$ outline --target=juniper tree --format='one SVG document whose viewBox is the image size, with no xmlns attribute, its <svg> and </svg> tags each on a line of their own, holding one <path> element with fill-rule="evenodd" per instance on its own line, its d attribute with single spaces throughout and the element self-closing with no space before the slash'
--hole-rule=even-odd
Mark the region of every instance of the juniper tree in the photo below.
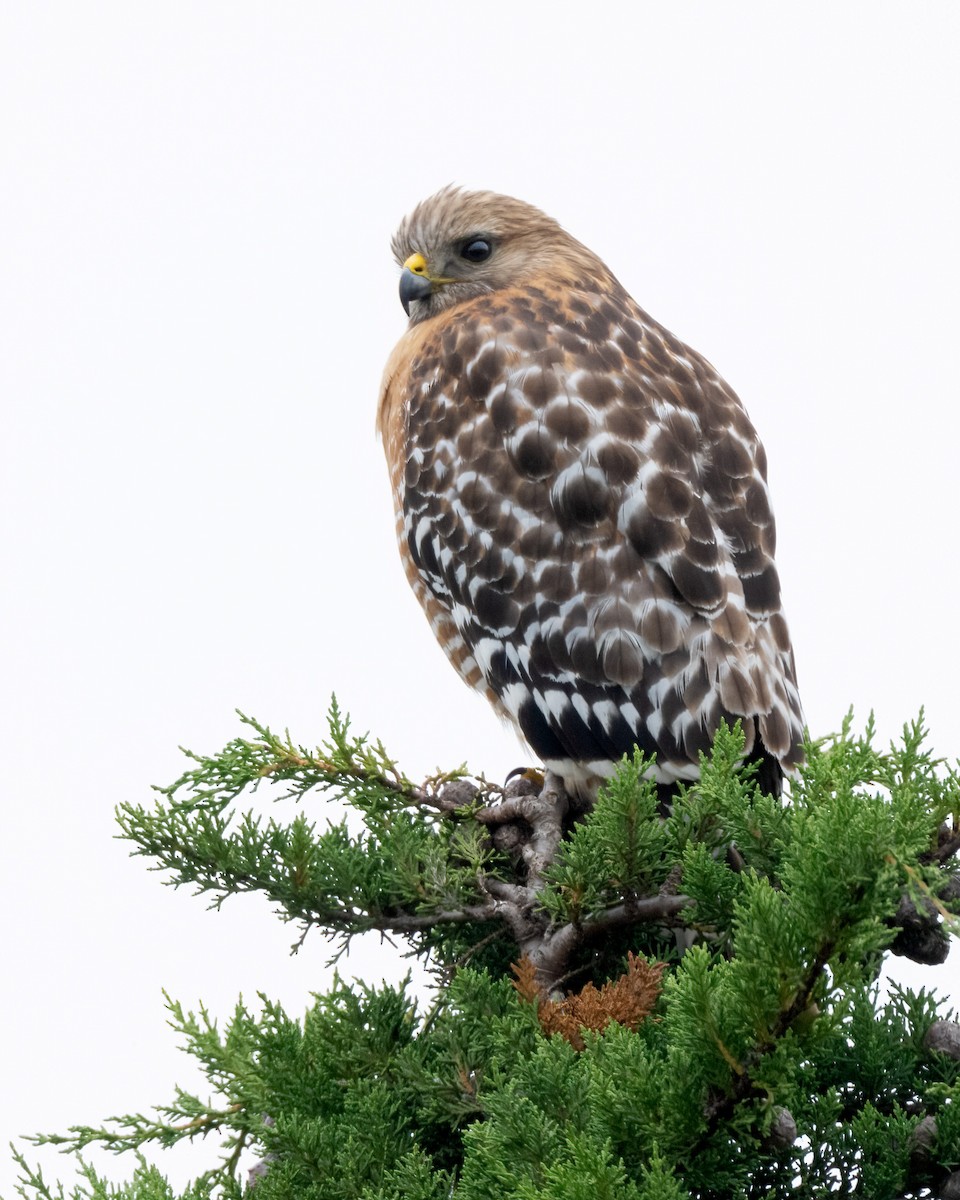
<svg viewBox="0 0 960 1200">
<path fill-rule="evenodd" d="M 572 816 L 556 779 L 527 771 L 501 787 L 458 770 L 413 784 L 378 742 L 356 736 L 334 703 L 327 742 L 312 751 L 245 717 L 246 731 L 215 756 L 190 755 L 191 767 L 150 806 L 125 805 L 118 811 L 122 835 L 175 885 L 188 885 L 215 906 L 239 892 L 262 892 L 305 939 L 314 930 L 342 949 L 366 930 L 383 930 L 430 963 L 436 983 L 431 995 L 340 979 L 299 1019 L 265 998 L 256 1012 L 240 1004 L 224 1025 L 169 1000 L 170 1019 L 209 1079 L 213 1100 L 184 1093 L 154 1111 L 35 1139 L 80 1154 L 91 1144 L 132 1151 L 218 1134 L 220 1155 L 182 1200 L 251 1195 L 257 1200 L 717 1200 L 723 1198 L 960 1196 L 960 1027 L 929 993 L 895 988 L 881 1001 L 878 974 L 888 953 L 941 962 L 960 893 L 955 857 L 960 847 L 960 780 L 925 749 L 919 720 L 885 753 L 845 722 L 840 734 L 813 744 L 785 803 L 765 795 L 742 762 L 740 729 L 721 729 L 696 786 L 680 789 L 666 818 L 641 756 L 625 762 L 590 814 Z M 128 1183 L 114 1187 L 88 1168 L 74 1196 L 164 1200 L 174 1195 L 159 1171 L 141 1159 Z M 250 788 L 274 788 L 290 816 L 264 819 L 243 810 Z M 22 1196 L 35 1200 L 60 1196 L 19 1151 Z M 333 817 L 320 817 L 321 797 L 336 801 Z"/>
</svg>

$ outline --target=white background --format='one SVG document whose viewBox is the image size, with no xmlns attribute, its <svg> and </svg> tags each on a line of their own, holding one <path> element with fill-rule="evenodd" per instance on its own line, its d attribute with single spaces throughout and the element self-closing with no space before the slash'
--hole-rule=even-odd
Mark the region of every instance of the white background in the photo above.
<svg viewBox="0 0 960 1200">
<path fill-rule="evenodd" d="M 226 1019 L 237 996 L 266 992 L 298 1015 L 330 978 L 320 937 L 289 958 L 293 936 L 257 897 L 230 901 L 219 916 L 149 873 L 114 836 L 113 808 L 180 774 L 179 744 L 213 752 L 239 731 L 235 706 L 312 743 L 321 736 L 330 691 L 416 775 L 465 760 L 496 778 L 524 759 L 517 743 L 448 668 L 402 578 L 374 413 L 381 366 L 404 325 L 387 240 L 411 205 L 449 181 L 511 193 L 542 206 L 603 257 L 646 309 L 712 360 L 743 398 L 767 446 L 780 538 L 779 560 L 809 724 L 816 735 L 835 729 L 851 703 L 862 723 L 874 707 L 883 741 L 924 705 L 934 747 L 950 759 L 960 754 L 957 694 L 958 213 L 959 9 L 951 3 L 606 3 L 367 4 L 129 3 L 3 3 L 0 7 L 0 382 L 2 401 L 2 1067 L 0 1139 L 150 1107 L 199 1082 L 164 1023 L 161 989 Z M 401 973 L 396 954 L 372 940 L 343 967 L 370 980 Z M 911 980 L 958 991 L 958 954 L 941 970 L 912 971 Z M 171 1167 L 176 1180 L 208 1163 L 210 1147 Z M 69 1165 L 47 1155 L 48 1176 Z"/>
</svg>

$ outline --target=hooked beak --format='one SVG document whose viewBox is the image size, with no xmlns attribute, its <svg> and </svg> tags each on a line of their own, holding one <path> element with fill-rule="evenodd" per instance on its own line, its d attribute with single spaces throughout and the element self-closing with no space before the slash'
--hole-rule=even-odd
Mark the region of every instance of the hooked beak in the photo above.
<svg viewBox="0 0 960 1200">
<path fill-rule="evenodd" d="M 417 273 L 409 266 L 405 264 L 400 278 L 399 289 L 400 300 L 406 314 L 410 316 L 410 302 L 424 299 L 433 292 L 433 282 L 423 273 Z"/>
<path fill-rule="evenodd" d="M 412 301 L 422 300 L 431 295 L 436 288 L 442 285 L 455 282 L 453 278 L 429 275 L 426 260 L 421 253 L 413 253 L 404 261 L 399 288 L 400 299 L 405 312 L 410 315 L 410 305 Z"/>
</svg>

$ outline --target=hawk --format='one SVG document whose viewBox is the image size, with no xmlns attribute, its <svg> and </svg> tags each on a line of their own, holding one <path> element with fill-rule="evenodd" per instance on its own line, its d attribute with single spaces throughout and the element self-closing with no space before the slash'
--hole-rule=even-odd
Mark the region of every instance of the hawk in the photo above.
<svg viewBox="0 0 960 1200">
<path fill-rule="evenodd" d="M 803 724 L 792 648 L 782 608 L 764 450 L 739 399 L 709 363 L 645 313 L 600 259 L 539 210 L 512 197 L 447 188 L 417 205 L 392 239 L 409 326 L 386 364 L 377 420 L 392 481 L 399 544 L 406 574 L 439 642 L 464 681 L 485 694 L 571 794 L 588 803 L 634 745 L 656 759 L 651 774 L 666 788 L 698 778 L 699 762 L 721 721 L 743 723 L 746 759 L 757 762 L 762 787 L 779 795 L 783 773 L 800 762 Z"/>
</svg>

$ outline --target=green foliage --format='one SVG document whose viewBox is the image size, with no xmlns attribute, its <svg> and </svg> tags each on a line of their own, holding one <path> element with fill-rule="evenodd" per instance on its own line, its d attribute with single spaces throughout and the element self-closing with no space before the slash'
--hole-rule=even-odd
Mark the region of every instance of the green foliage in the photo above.
<svg viewBox="0 0 960 1200">
<path fill-rule="evenodd" d="M 409 919 L 409 930 L 429 934 L 435 914 L 467 897 L 482 902 L 476 875 L 492 857 L 478 826 L 447 818 L 438 802 L 443 785 L 464 777 L 463 770 L 437 775 L 420 788 L 412 785 L 389 758 L 381 744 L 350 735 L 349 719 L 342 716 L 334 699 L 330 712 L 330 740 L 311 752 L 241 714 L 242 721 L 256 732 L 257 740 L 234 739 L 219 756 L 204 757 L 185 752 L 198 764 L 165 789 L 153 806 L 121 805 L 117 819 L 123 836 L 169 875 L 166 881 L 176 887 L 187 885 L 211 896 L 211 906 L 218 907 L 229 895 L 261 891 L 277 905 L 283 917 L 340 937 L 344 948 L 355 933 L 382 927 L 402 911 Z M 253 791 L 266 781 L 286 786 L 278 800 L 300 799 L 312 791 L 331 794 L 364 820 L 355 833 L 346 815 L 320 829 L 300 813 L 286 823 L 231 811 L 228 806 L 246 787 Z"/>
<path fill-rule="evenodd" d="M 127 1183 L 117 1187 L 81 1160 L 78 1164 L 80 1180 L 69 1192 L 60 1184 L 49 1186 L 39 1170 L 30 1166 L 22 1154 L 15 1152 L 14 1157 L 21 1171 L 21 1182 L 17 1192 L 44 1200 L 142 1200 L 212 1200 L 214 1193 L 209 1182 L 197 1181 L 176 1196 L 167 1180 L 157 1168 L 148 1164 L 142 1157 L 138 1155 L 138 1166 Z M 233 1200 L 240 1196 L 240 1188 L 232 1181 L 226 1181 L 219 1193 L 223 1200 Z"/>
<path fill-rule="evenodd" d="M 554 920 L 577 920 L 587 914 L 599 911 L 614 903 L 656 891 L 669 869 L 668 836 L 664 825 L 657 818 L 657 795 L 655 782 L 643 777 L 651 763 L 637 750 L 632 762 L 624 758 L 620 771 L 604 790 L 591 813 L 591 818 L 574 827 L 547 875 L 548 886 L 541 895 L 542 905 Z"/>
<path fill-rule="evenodd" d="M 944 928 L 956 903 L 944 888 L 957 842 L 958 780 L 923 748 L 920 722 L 907 726 L 901 743 L 882 753 L 846 723 L 838 736 L 812 745 L 786 804 L 764 795 L 742 764 L 741 731 L 721 728 L 698 784 L 681 790 L 667 819 L 657 816 L 657 792 L 641 756 L 625 762 L 590 814 L 548 841 L 554 826 L 523 799 L 456 771 L 413 786 L 379 744 L 355 736 L 334 706 L 328 743 L 313 752 L 246 719 L 255 735 L 195 764 L 153 807 L 123 806 L 122 834 L 172 882 L 204 892 L 215 906 L 239 891 L 260 891 L 290 920 L 344 942 L 365 929 L 387 930 L 433 961 L 439 981 L 428 1012 L 402 988 L 335 984 L 299 1019 L 262 996 L 256 1011 L 240 1004 L 222 1028 L 204 1009 L 193 1015 L 169 1000 L 170 1021 L 205 1074 L 215 1102 L 179 1091 L 156 1111 L 36 1139 L 78 1153 L 93 1144 L 131 1153 L 212 1135 L 221 1156 L 181 1200 L 251 1195 L 261 1200 L 716 1200 L 859 1195 L 879 1200 L 931 1195 L 960 1164 L 960 1062 L 924 1042 L 933 1022 L 949 1018 L 928 993 L 895 990 L 882 1002 L 876 977 L 893 940 L 904 894 Z M 602 1032 L 582 1030 L 582 1050 L 541 1030 L 537 1003 L 520 998 L 509 969 L 524 951 L 553 997 L 619 976 L 628 950 L 670 962 L 656 1008 L 635 1030 L 611 1022 Z M 115 1188 L 86 1167 L 72 1200 L 175 1200 L 159 1171 L 141 1159 L 128 1183 Z M 265 820 L 236 807 L 246 789 L 278 784 L 287 803 L 311 803 L 324 792 L 342 805 L 322 829 L 302 811 Z M 25 1200 L 64 1200 L 20 1156 Z M 252 1158 L 260 1162 L 251 1184 L 243 1178 Z"/>
</svg>

